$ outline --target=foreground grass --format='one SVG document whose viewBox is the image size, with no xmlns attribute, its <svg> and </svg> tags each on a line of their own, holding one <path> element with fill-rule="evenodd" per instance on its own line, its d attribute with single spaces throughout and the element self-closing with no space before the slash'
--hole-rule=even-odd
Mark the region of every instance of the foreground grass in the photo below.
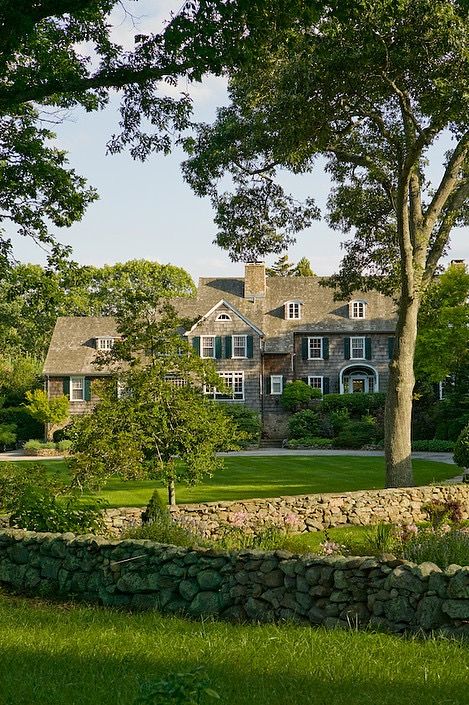
<svg viewBox="0 0 469 705">
<path fill-rule="evenodd" d="M 268 456 L 238 457 L 225 457 L 225 468 L 195 487 L 188 487 L 182 484 L 177 487 L 177 503 L 192 503 L 332 492 L 338 492 L 384 488 L 384 461 L 383 457 L 309 456 Z M 99 495 L 108 501 L 111 507 L 128 506 L 145 506 L 155 488 L 162 487 L 160 483 L 151 480 L 135 481 L 124 481 L 116 479 L 108 483 Z M 427 460 L 413 460 L 415 485 L 425 485 L 441 482 L 455 476 L 459 470 L 456 466 Z M 67 467 L 65 461 L 39 461 L 49 472 L 67 478 Z"/>
<path fill-rule="evenodd" d="M 467 684 L 469 676 L 469 657 L 466 644 L 443 638 L 419 641 L 379 634 L 323 630 L 292 626 L 236 626 L 208 621 L 192 622 L 151 613 L 128 614 L 88 607 L 50 604 L 0 595 L 0 704 L 6 705 L 132 705 L 141 681 L 204 666 L 212 686 L 221 695 L 220 705 L 394 705 L 461 705 L 467 702 Z"/>
</svg>

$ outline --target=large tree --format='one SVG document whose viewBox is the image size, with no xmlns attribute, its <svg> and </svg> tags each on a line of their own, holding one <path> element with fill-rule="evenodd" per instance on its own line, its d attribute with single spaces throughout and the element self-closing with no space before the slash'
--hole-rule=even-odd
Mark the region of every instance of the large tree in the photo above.
<svg viewBox="0 0 469 705">
<path fill-rule="evenodd" d="M 338 280 L 341 296 L 373 287 L 395 294 L 398 305 L 395 351 L 390 370 L 386 408 L 386 448 L 387 486 L 412 484 L 410 425 L 414 379 L 413 364 L 419 307 L 447 245 L 452 227 L 467 222 L 469 186 L 468 4 L 462 0 L 331 0 L 325 3 L 279 2 L 265 3 L 262 26 L 247 27 L 246 36 L 252 40 L 242 62 L 228 71 L 231 104 L 219 110 L 214 125 L 200 125 L 196 137 L 185 141 L 190 158 L 185 165 L 185 175 L 198 195 L 209 195 L 216 209 L 217 243 L 229 249 L 234 260 L 257 258 L 270 251 L 281 252 L 318 213 L 311 199 L 301 205 L 285 192 L 276 179 L 282 170 L 311 175 L 311 194 L 319 157 L 326 160 L 326 170 L 333 181 L 328 204 L 329 224 L 345 233 L 352 232 Z M 443 164 L 438 159 L 438 140 L 448 142 Z M 229 176 L 234 191 L 223 191 Z"/>
</svg>

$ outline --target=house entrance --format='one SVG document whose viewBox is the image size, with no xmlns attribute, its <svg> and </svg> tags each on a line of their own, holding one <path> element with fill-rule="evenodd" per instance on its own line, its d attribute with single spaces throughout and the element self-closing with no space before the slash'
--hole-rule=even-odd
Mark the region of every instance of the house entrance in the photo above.
<svg viewBox="0 0 469 705">
<path fill-rule="evenodd" d="M 378 374 L 375 369 L 370 366 L 359 366 L 350 366 L 341 371 L 339 379 L 340 387 L 340 393 L 345 394 L 353 393 L 355 394 L 372 393 L 378 390 Z"/>
</svg>

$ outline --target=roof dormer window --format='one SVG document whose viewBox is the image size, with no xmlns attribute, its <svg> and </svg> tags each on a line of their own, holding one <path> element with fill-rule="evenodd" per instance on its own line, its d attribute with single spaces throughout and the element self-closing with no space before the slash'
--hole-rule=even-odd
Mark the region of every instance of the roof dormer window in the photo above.
<svg viewBox="0 0 469 705">
<path fill-rule="evenodd" d="M 100 338 L 96 338 L 96 348 L 99 350 L 105 351 L 109 351 L 113 348 L 115 339 L 112 337 L 98 337 Z"/>
<path fill-rule="evenodd" d="M 285 319 L 290 320 L 297 320 L 301 319 L 301 308 L 302 302 L 300 301 L 294 300 L 285 302 L 284 307 L 285 315 Z"/>
<path fill-rule="evenodd" d="M 220 312 L 216 318 L 217 323 L 218 322 L 223 322 L 230 321 L 232 320 L 229 314 L 224 312 Z"/>
<path fill-rule="evenodd" d="M 354 300 L 349 303 L 349 314 L 350 318 L 355 319 L 366 319 L 366 310 L 367 302 L 363 300 Z"/>
</svg>

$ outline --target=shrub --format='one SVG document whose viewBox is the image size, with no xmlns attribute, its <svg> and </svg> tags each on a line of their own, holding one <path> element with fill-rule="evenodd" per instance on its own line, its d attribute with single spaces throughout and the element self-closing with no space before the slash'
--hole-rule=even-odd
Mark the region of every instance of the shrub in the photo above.
<svg viewBox="0 0 469 705">
<path fill-rule="evenodd" d="M 24 486 L 21 493 L 10 503 L 10 526 L 31 531 L 44 532 L 96 533 L 103 529 L 104 523 L 102 515 L 103 502 L 98 500 L 93 504 L 85 503 L 74 495 L 64 496 L 56 496 L 50 487 L 37 487 L 30 484 Z"/>
<path fill-rule="evenodd" d="M 379 409 L 384 409 L 385 397 L 385 393 L 370 393 L 366 394 L 329 394 L 324 396 L 320 404 L 320 411 L 325 412 L 336 411 L 340 409 L 347 409 L 351 416 L 360 417 L 366 414 Z"/>
<path fill-rule="evenodd" d="M 72 424 L 67 424 L 66 426 L 53 432 L 53 440 L 56 444 L 64 440 L 71 440 Z"/>
<path fill-rule="evenodd" d="M 190 672 L 182 673 L 172 673 L 167 676 L 143 684 L 140 689 L 140 693 L 133 705 L 204 705 L 209 700 L 220 700 L 219 694 L 210 687 L 209 680 L 204 670 L 200 667 Z"/>
<path fill-rule="evenodd" d="M 0 446 L 4 448 L 12 446 L 16 443 L 17 436 L 16 435 L 16 424 L 0 424 Z"/>
<path fill-rule="evenodd" d="M 328 449 L 333 448 L 334 443 L 333 439 L 320 437 L 307 436 L 302 438 L 289 440 L 287 446 L 292 449 L 303 448 Z"/>
<path fill-rule="evenodd" d="M 65 421 L 69 415 L 69 399 L 64 395 L 57 397 L 49 398 L 46 392 L 40 389 L 26 392 L 26 398 L 28 402 L 24 408 L 33 418 L 42 423 L 59 424 Z"/>
<path fill-rule="evenodd" d="M 54 444 L 57 450 L 62 452 L 66 452 L 70 451 L 72 445 L 72 441 L 70 440 L 62 440 Z"/>
<path fill-rule="evenodd" d="M 307 407 L 312 399 L 318 399 L 322 396 L 320 390 L 314 388 L 301 380 L 296 380 L 285 385 L 283 392 L 280 398 L 280 402 L 283 408 L 288 411 L 296 412 Z"/>
<path fill-rule="evenodd" d="M 157 490 L 156 489 L 153 493 L 145 510 L 142 514 L 142 526 L 132 528 L 127 530 L 124 535 L 125 538 L 145 539 L 156 541 L 156 542 L 188 547 L 202 544 L 202 539 L 198 537 L 185 526 L 179 524 L 174 522 L 168 509 Z"/>
<path fill-rule="evenodd" d="M 455 463 L 460 467 L 465 468 L 469 468 L 469 425 L 467 425 L 461 432 L 456 441 L 454 448 L 454 453 L 453 458 Z"/>
<path fill-rule="evenodd" d="M 334 441 L 334 445 L 338 448 L 344 448 L 359 449 L 366 445 L 374 445 L 377 438 L 377 429 L 376 424 L 368 419 L 363 421 L 349 422 L 338 435 Z"/>
<path fill-rule="evenodd" d="M 319 420 L 318 413 L 309 409 L 304 409 L 306 410 L 299 411 L 291 416 L 288 421 L 288 431 L 289 439 L 299 439 L 308 436 L 317 436 L 319 427 L 318 418 Z"/>
<path fill-rule="evenodd" d="M 412 442 L 412 451 L 446 452 L 452 452 L 454 449 L 455 443 L 452 441 L 443 440 L 439 439 L 434 439 L 430 440 L 416 440 Z"/>
<path fill-rule="evenodd" d="M 53 450 L 57 446 L 52 442 L 44 442 L 37 439 L 33 439 L 28 441 L 24 444 L 24 450 L 35 450 L 48 449 Z"/>
<path fill-rule="evenodd" d="M 259 446 L 262 427 L 260 416 L 258 412 L 247 407 L 241 404 L 225 404 L 220 405 L 224 413 L 233 420 L 237 429 L 243 436 L 242 440 L 237 442 L 237 446 L 245 447 L 254 445 Z"/>
<path fill-rule="evenodd" d="M 416 535 L 403 544 L 402 553 L 404 558 L 416 563 L 431 562 L 444 569 L 453 564 L 463 566 L 469 565 L 469 533 L 462 529 L 453 529 L 449 531 L 426 529 L 421 528 Z"/>
<path fill-rule="evenodd" d="M 424 504 L 421 508 L 427 515 L 431 525 L 434 528 L 438 528 L 447 523 L 457 523 L 461 521 L 462 517 L 462 507 L 460 501 L 452 500 L 442 501 L 434 500 Z"/>
<path fill-rule="evenodd" d="M 23 407 L 11 407 L 7 408 L 0 408 L 0 424 L 14 424 L 16 427 L 16 431 L 17 441 L 25 441 L 32 438 L 36 438 L 43 435 L 43 425 L 30 416 Z"/>
<path fill-rule="evenodd" d="M 333 430 L 333 434 L 336 436 L 347 426 L 349 425 L 350 419 L 350 415 L 348 409 L 344 408 L 333 411 L 329 415 L 329 419 Z"/>
</svg>

